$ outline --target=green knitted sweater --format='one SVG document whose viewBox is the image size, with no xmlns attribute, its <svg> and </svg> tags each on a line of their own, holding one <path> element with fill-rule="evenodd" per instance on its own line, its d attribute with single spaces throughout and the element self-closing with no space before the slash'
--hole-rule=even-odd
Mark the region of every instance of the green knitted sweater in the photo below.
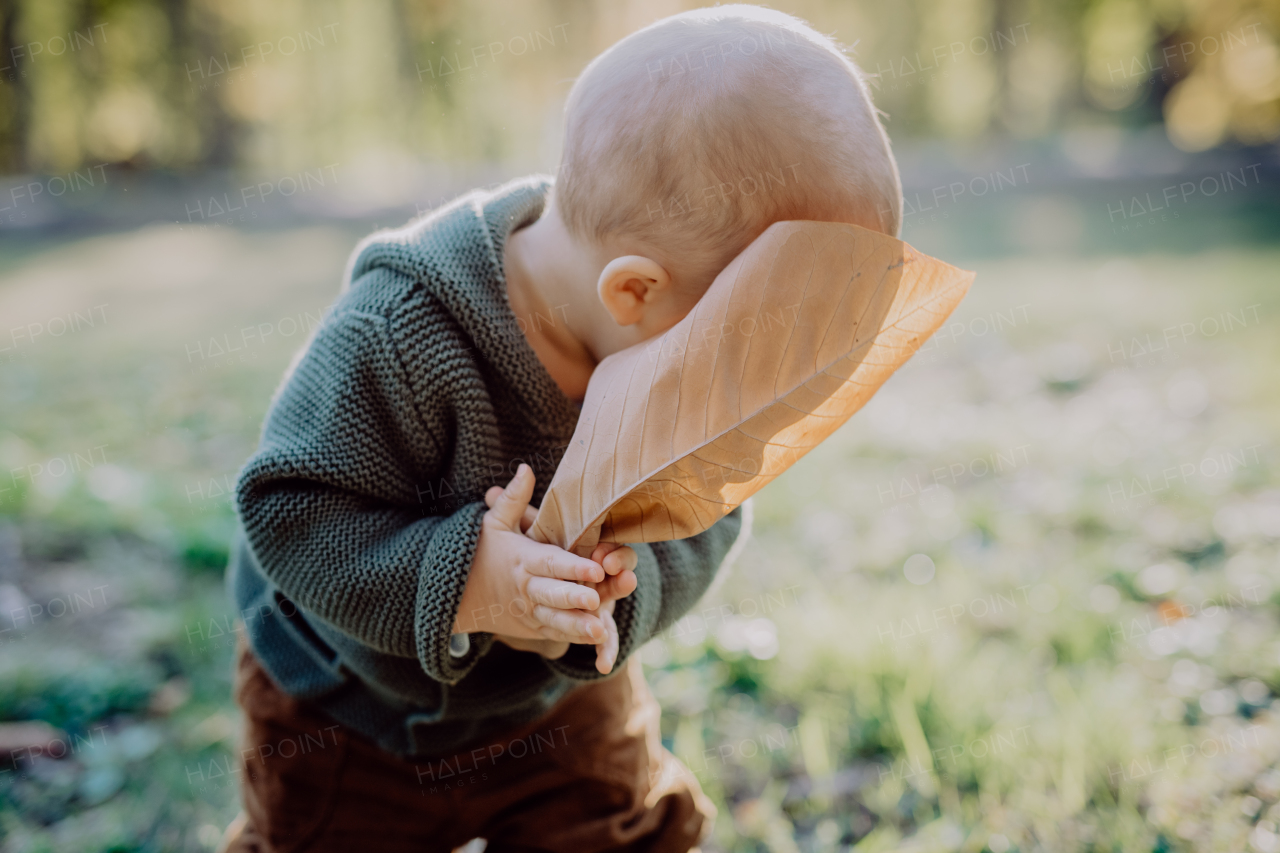
<svg viewBox="0 0 1280 853">
<path fill-rule="evenodd" d="M 450 650 L 451 629 L 475 550 L 488 487 L 506 484 L 522 460 L 537 474 L 534 504 L 539 503 L 575 428 L 579 408 L 560 391 L 526 341 L 507 302 L 501 259 L 508 234 L 540 216 L 551 180 L 532 176 L 488 193 L 474 192 L 402 228 L 373 234 L 353 252 L 342 293 L 282 381 L 266 417 L 259 448 L 240 472 L 235 493 L 240 523 L 227 576 L 252 649 L 281 688 L 400 756 L 438 755 L 538 718 L 576 684 L 597 679 L 593 646 L 573 645 L 564 657 L 553 661 L 494 642 L 491 633 L 472 634 L 465 654 Z M 637 590 L 615 606 L 621 646 L 615 673 L 642 644 L 686 613 L 703 593 L 743 528 L 739 509 L 700 535 L 679 541 L 638 545 Z"/>
</svg>

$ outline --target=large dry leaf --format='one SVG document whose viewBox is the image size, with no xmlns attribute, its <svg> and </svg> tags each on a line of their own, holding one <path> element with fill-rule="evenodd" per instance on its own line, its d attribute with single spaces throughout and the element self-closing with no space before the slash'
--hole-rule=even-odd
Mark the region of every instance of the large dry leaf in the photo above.
<svg viewBox="0 0 1280 853">
<path fill-rule="evenodd" d="M 687 317 L 662 335 L 603 359 L 591 377 L 576 430 L 542 502 L 529 536 L 586 555 L 599 542 L 636 543 L 680 539 L 701 533 L 799 459 L 855 413 L 946 319 L 967 291 L 975 275 L 919 253 L 902 241 L 850 224 L 790 221 L 773 224 L 722 272 Z"/>
</svg>

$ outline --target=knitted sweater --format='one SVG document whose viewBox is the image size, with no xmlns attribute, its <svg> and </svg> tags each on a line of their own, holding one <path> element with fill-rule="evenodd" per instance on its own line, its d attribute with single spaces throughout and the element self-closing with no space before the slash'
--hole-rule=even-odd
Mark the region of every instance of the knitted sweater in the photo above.
<svg viewBox="0 0 1280 853">
<path fill-rule="evenodd" d="M 573 685 L 597 679 L 594 646 L 575 645 L 558 661 L 512 649 L 485 633 L 471 634 L 467 651 L 450 650 L 451 631 L 477 543 L 487 488 L 507 483 L 522 460 L 537 474 L 533 503 L 539 504 L 577 424 L 578 407 L 562 393 L 524 338 L 507 302 L 501 259 L 508 234 L 540 216 L 551 181 L 533 176 L 488 193 L 474 192 L 400 229 L 374 234 L 356 248 L 340 296 L 286 374 L 266 417 L 259 448 L 240 472 L 235 492 L 240 522 L 227 575 L 251 648 L 280 687 L 399 756 L 438 755 L 543 716 Z M 743 528 L 738 509 L 698 536 L 678 541 L 636 545 L 638 589 L 615 605 L 621 648 L 615 672 L 647 641 L 695 605 Z"/>
</svg>

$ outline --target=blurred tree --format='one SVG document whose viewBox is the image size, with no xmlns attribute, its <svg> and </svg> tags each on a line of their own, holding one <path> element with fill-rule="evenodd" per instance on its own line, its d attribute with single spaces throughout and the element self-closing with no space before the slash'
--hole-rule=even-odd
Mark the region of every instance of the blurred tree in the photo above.
<svg viewBox="0 0 1280 853">
<path fill-rule="evenodd" d="M 242 0 L 8 0 L 0 9 L 0 170 L 57 172 L 99 162 L 145 168 L 239 167 L 284 170 L 363 158 L 393 163 L 406 157 L 452 163 L 546 159 L 557 145 L 560 106 L 573 77 L 592 56 L 639 25 L 698 3 L 547 0 L 514 5 L 496 0 L 456 3 L 397 0 L 282 0 L 267 4 Z M 1232 140 L 1255 145 L 1280 138 L 1280 0 L 1078 0 L 920 0 L 888 6 L 865 1 L 793 0 L 777 4 L 836 37 L 871 76 L 894 135 L 978 136 L 995 133 L 1034 137 L 1074 124 L 1166 122 L 1171 139 L 1183 149 L 1199 150 Z"/>
</svg>

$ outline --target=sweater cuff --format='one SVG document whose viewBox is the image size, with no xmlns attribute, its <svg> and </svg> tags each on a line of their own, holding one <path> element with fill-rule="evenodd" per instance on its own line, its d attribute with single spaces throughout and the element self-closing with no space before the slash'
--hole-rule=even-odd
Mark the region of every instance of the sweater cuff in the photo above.
<svg viewBox="0 0 1280 853">
<path fill-rule="evenodd" d="M 469 634 L 469 648 L 462 655 L 455 655 L 456 644 L 451 648 L 453 628 L 478 542 L 482 520 L 487 508 L 483 502 L 471 502 L 443 521 L 434 530 L 421 567 L 416 604 L 415 630 L 416 652 L 424 672 L 433 680 L 452 685 L 461 680 L 489 650 L 493 642 L 493 633 L 477 632 Z"/>
<path fill-rule="evenodd" d="M 619 654 L 610 675 L 601 674 L 596 668 L 596 645 L 571 644 L 568 652 L 558 659 L 544 661 L 552 670 L 567 678 L 584 682 L 606 678 L 620 671 L 628 658 L 649 640 L 655 631 L 662 599 L 661 578 L 656 559 L 651 549 L 643 545 L 633 545 L 639 558 L 636 569 L 637 587 L 629 596 L 616 600 L 614 615 L 619 634 Z"/>
</svg>

